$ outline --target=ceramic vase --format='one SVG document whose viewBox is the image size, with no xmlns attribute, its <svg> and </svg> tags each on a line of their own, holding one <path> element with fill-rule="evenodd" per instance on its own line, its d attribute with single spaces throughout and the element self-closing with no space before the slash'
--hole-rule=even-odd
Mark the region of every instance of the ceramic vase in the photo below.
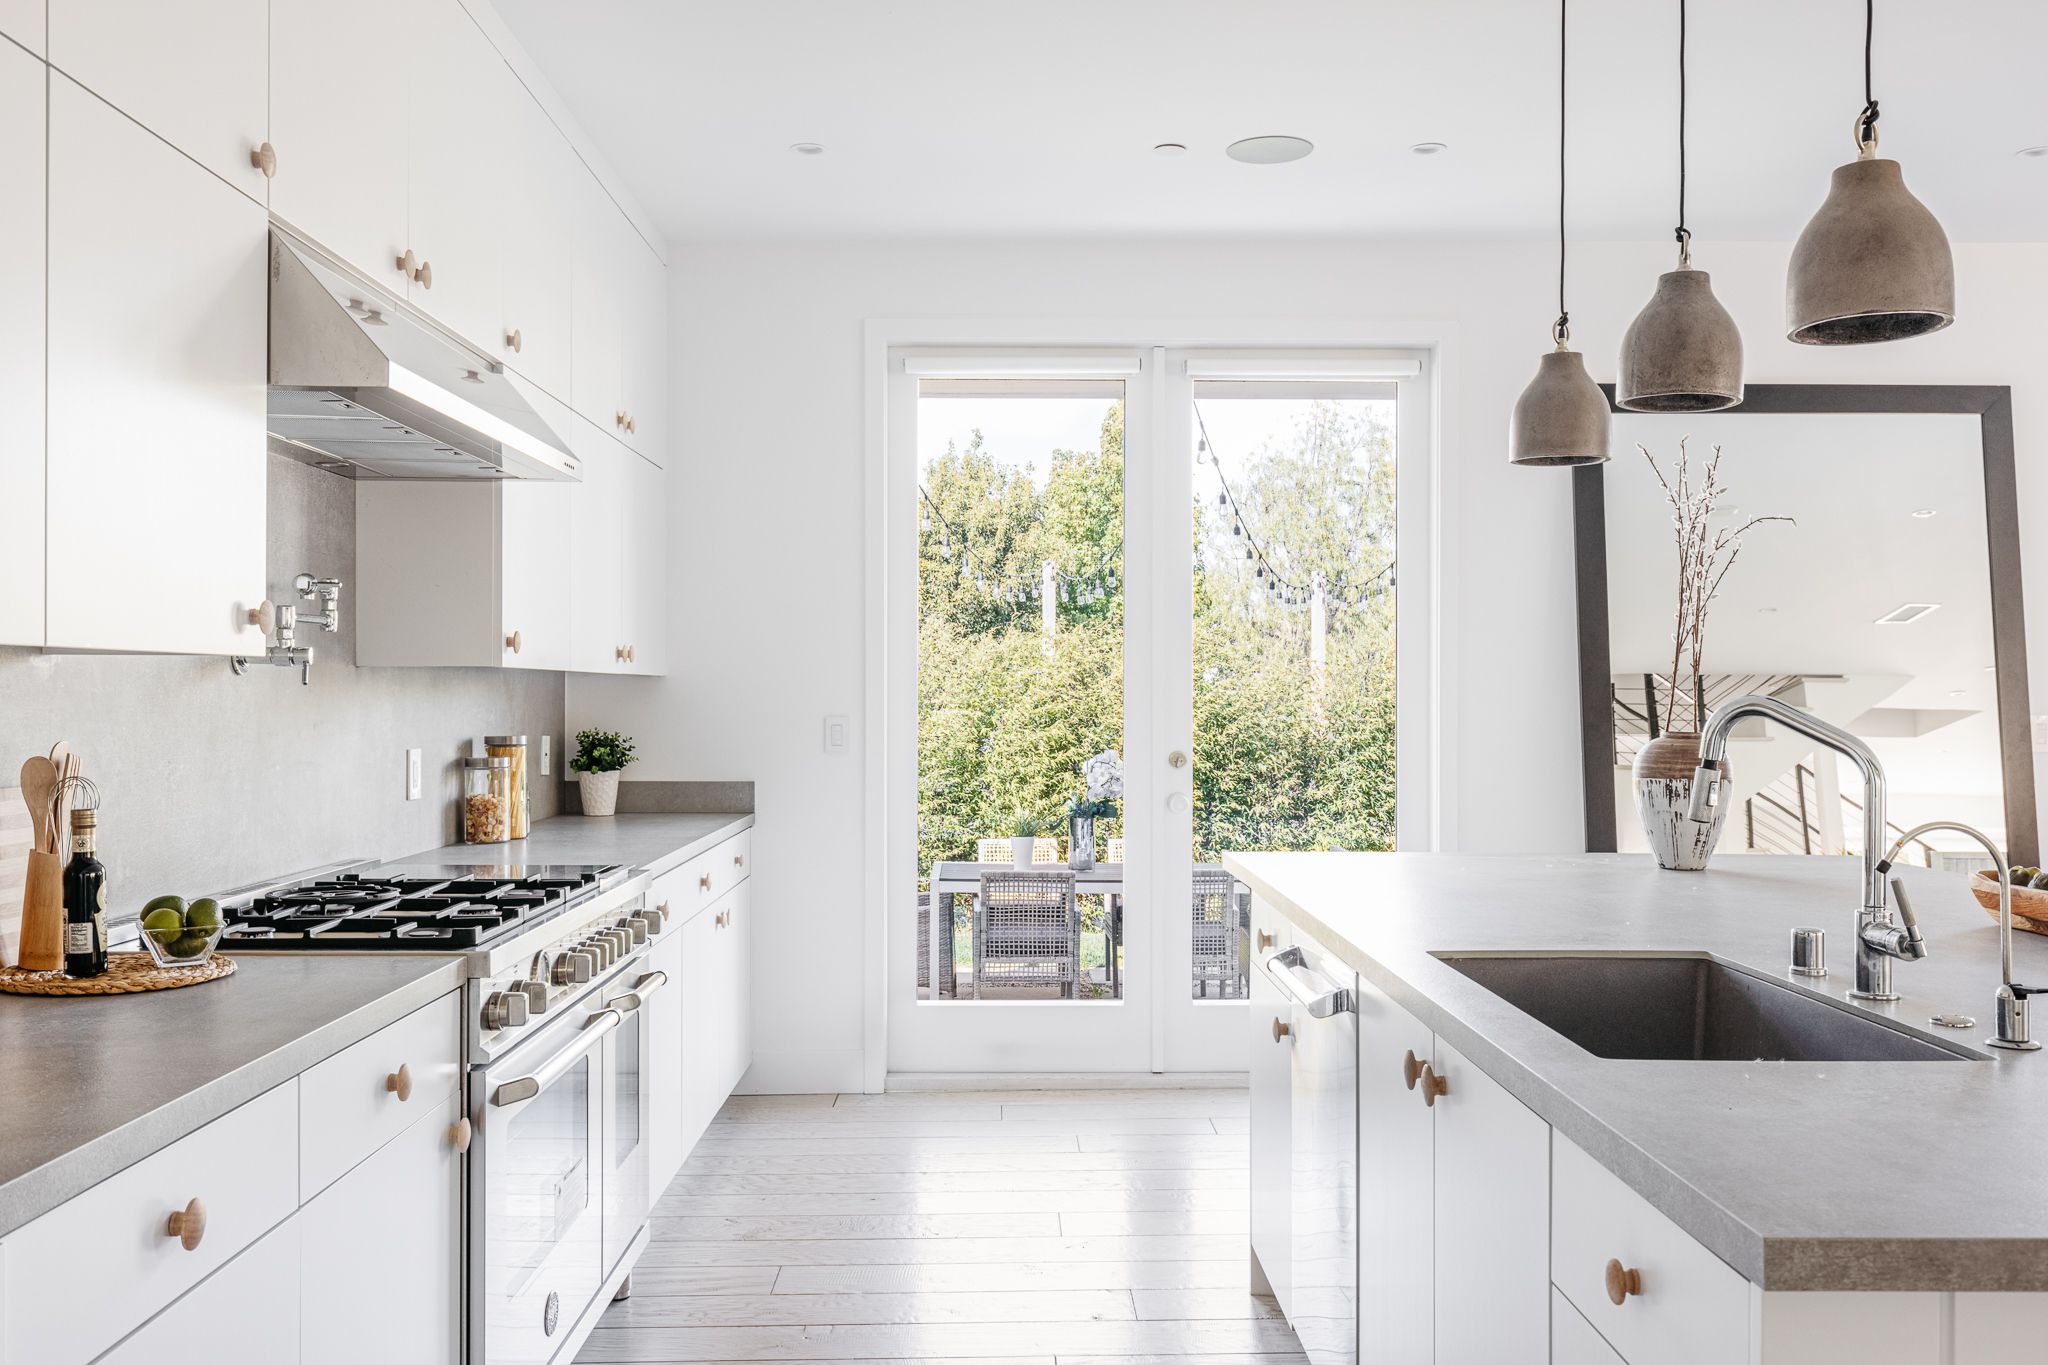
<svg viewBox="0 0 2048 1365">
<path fill-rule="evenodd" d="M 1689 816 L 1692 790 L 1699 759 L 1700 737 L 1697 732 L 1671 732 L 1650 741 L 1638 752 L 1633 768 L 1637 807 L 1647 841 L 1661 868 L 1692 871 L 1705 870 L 1726 820 L 1729 797 L 1729 768 L 1724 759 L 1719 766 L 1720 791 L 1709 823 L 1696 822 Z"/>
<path fill-rule="evenodd" d="M 1068 863 L 1071 870 L 1084 871 L 1092 869 L 1095 865 L 1095 833 L 1093 816 L 1072 816 L 1070 821 L 1069 856 Z"/>
<path fill-rule="evenodd" d="M 621 773 L 615 770 L 604 772 L 583 772 L 578 774 L 582 812 L 585 816 L 608 817 L 615 815 Z"/>
</svg>

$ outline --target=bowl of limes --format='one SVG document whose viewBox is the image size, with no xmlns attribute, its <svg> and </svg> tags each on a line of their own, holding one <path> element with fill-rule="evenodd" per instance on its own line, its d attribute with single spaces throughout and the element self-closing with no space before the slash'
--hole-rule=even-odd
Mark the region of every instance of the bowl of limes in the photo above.
<svg viewBox="0 0 2048 1365">
<path fill-rule="evenodd" d="M 161 968 L 190 967 L 204 962 L 211 956 L 226 922 L 217 900 L 202 898 L 187 903 L 181 896 L 167 895 L 155 898 L 145 906 L 139 925 L 140 936 L 156 965 Z"/>
</svg>

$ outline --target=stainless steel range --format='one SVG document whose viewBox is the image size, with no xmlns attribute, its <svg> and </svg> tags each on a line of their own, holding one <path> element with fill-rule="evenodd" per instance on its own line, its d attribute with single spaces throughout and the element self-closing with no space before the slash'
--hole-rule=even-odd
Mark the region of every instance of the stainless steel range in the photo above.
<svg viewBox="0 0 2048 1365">
<path fill-rule="evenodd" d="M 467 1108 L 474 1133 L 468 1157 L 468 1354 L 472 1365 L 546 1365 L 623 1278 L 645 1242 L 650 1199 L 648 1169 L 647 998 L 668 984 L 666 973 L 645 967 L 650 941 L 669 928 L 664 912 L 647 904 L 648 872 L 616 866 L 549 865 L 510 870 L 498 865 L 354 864 L 320 879 L 268 887 L 226 903 L 222 949 L 232 952 L 416 953 L 457 955 L 465 966 Z"/>
</svg>

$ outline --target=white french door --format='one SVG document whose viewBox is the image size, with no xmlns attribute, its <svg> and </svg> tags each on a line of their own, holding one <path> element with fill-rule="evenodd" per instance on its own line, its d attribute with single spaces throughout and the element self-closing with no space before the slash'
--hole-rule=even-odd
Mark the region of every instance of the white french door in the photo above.
<svg viewBox="0 0 2048 1365">
<path fill-rule="evenodd" d="M 883 811 L 887 1069 L 892 1072 L 1242 1071 L 1247 894 L 1221 871 L 1221 854 L 1245 848 L 1422 846 L 1426 818 L 1428 602 L 1429 366 L 1421 353 L 1190 349 L 1156 346 L 1087 349 L 892 348 L 885 375 Z M 1072 915 L 1057 904 L 1073 847 L 1063 802 L 1086 797 L 1079 761 L 1106 749 L 1121 755 L 1124 787 L 1114 818 L 1098 819 L 1097 870 L 1075 873 Z M 1014 903 L 1000 881 L 982 898 L 978 873 L 1015 869 L 1019 851 L 1034 858 Z M 1055 899 L 1032 911 L 1041 886 Z"/>
</svg>

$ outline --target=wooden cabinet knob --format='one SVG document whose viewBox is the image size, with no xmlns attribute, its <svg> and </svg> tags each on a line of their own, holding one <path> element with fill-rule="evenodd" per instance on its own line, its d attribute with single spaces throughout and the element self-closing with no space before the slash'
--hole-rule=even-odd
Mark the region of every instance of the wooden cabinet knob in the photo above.
<svg viewBox="0 0 2048 1365">
<path fill-rule="evenodd" d="M 1405 1055 L 1402 1067 L 1402 1074 L 1407 1089 L 1414 1090 L 1423 1070 L 1423 1065 L 1411 1049 Z"/>
<path fill-rule="evenodd" d="M 1264 930 L 1258 930 L 1256 934 L 1257 951 L 1263 951 L 1273 946 L 1275 941 L 1274 935 Z"/>
<path fill-rule="evenodd" d="M 413 1082 L 407 1064 L 401 1064 L 397 1071 L 388 1075 L 385 1080 L 385 1088 L 388 1093 L 394 1094 L 401 1103 L 408 1101 L 413 1091 Z"/>
<path fill-rule="evenodd" d="M 733 858 L 733 865 L 736 867 L 744 867 L 744 860 L 742 855 L 735 854 Z"/>
<path fill-rule="evenodd" d="M 1606 1264 L 1604 1277 L 1606 1293 L 1612 1304 L 1620 1307 L 1629 1296 L 1640 1296 L 1643 1292 L 1640 1273 L 1637 1269 L 1624 1267 L 1618 1259 L 1610 1259 Z"/>
<path fill-rule="evenodd" d="M 627 655 L 626 647 L 618 644 L 615 648 L 615 661 L 620 662 L 625 662 Z"/>
<path fill-rule="evenodd" d="M 466 1154 L 470 1147 L 473 1135 L 473 1128 L 471 1122 L 467 1117 L 463 1117 L 450 1126 L 448 1133 L 449 1142 L 459 1154 Z"/>
<path fill-rule="evenodd" d="M 623 430 L 626 426 L 627 416 L 623 410 L 618 410 L 615 414 L 615 425 Z"/>
<path fill-rule="evenodd" d="M 521 329 L 515 328 L 505 333 L 505 345 L 515 353 L 521 353 L 523 349 L 523 335 Z"/>
<path fill-rule="evenodd" d="M 267 630 L 269 625 L 273 608 L 272 604 L 266 599 L 254 607 L 248 608 L 246 612 L 247 624 Z"/>
<path fill-rule="evenodd" d="M 1277 1044 L 1292 1033 L 1290 1025 L 1277 1016 L 1272 1019 L 1272 1033 L 1273 1041 Z"/>
<path fill-rule="evenodd" d="M 173 1211 L 166 1220 L 165 1236 L 177 1238 L 182 1248 L 187 1251 L 196 1250 L 200 1245 L 205 1231 L 207 1218 L 204 1206 L 196 1196 L 180 1211 Z"/>
<path fill-rule="evenodd" d="M 699 885 L 701 891 L 709 891 L 711 884 L 711 877 L 709 873 L 700 874 Z"/>
<path fill-rule="evenodd" d="M 1417 1077 L 1426 1107 L 1433 1107 L 1437 1098 L 1448 1094 L 1448 1084 L 1446 1079 L 1434 1071 L 1430 1064 L 1424 1062 Z"/>
<path fill-rule="evenodd" d="M 277 158 L 272 146 L 266 139 L 250 152 L 250 164 L 260 170 L 266 179 L 275 177 Z"/>
<path fill-rule="evenodd" d="M 419 263 L 413 251 L 407 249 L 403 254 L 395 259 L 396 269 L 410 281 L 418 278 L 420 268 Z"/>
<path fill-rule="evenodd" d="M 637 432 L 637 420 L 629 414 L 625 423 L 625 427 L 629 434 Z"/>
<path fill-rule="evenodd" d="M 511 634 L 505 637 L 505 647 L 516 655 L 521 652 L 523 640 L 521 631 L 516 629 Z"/>
<path fill-rule="evenodd" d="M 635 646 L 631 645 L 627 645 L 625 649 L 625 657 L 627 662 L 631 663 L 635 661 Z"/>
</svg>

